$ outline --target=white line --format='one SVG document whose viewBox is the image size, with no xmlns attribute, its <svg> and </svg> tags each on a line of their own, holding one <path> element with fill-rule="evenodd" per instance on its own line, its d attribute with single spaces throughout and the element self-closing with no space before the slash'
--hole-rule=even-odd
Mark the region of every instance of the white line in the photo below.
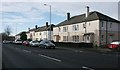
<svg viewBox="0 0 120 70">
<path fill-rule="evenodd" d="M 31 53 L 31 51 L 26 50 L 22 50 L 29 53 Z"/>
<path fill-rule="evenodd" d="M 78 52 L 82 52 L 84 51 L 80 51 Z"/>
<path fill-rule="evenodd" d="M 56 61 L 61 62 L 61 60 L 54 58 L 44 55 L 38 54 L 39 55 L 46 58 L 51 59 Z"/>
<path fill-rule="evenodd" d="M 84 66 L 81 67 L 88 70 L 94 70 L 94 69 Z"/>
</svg>

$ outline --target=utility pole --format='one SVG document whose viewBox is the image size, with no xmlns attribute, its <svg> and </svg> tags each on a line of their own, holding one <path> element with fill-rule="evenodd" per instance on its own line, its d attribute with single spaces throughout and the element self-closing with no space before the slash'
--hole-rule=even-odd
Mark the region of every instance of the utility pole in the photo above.
<svg viewBox="0 0 120 70">
<path fill-rule="evenodd" d="M 46 4 L 43 5 L 47 6 L 48 5 L 50 8 L 50 17 L 49 15 L 50 21 L 50 41 L 51 39 L 51 5 Z"/>
</svg>

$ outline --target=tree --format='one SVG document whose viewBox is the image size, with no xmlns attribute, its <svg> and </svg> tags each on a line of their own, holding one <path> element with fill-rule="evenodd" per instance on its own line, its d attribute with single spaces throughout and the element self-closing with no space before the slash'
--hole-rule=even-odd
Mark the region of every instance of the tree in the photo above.
<svg viewBox="0 0 120 70">
<path fill-rule="evenodd" d="M 0 34 L 2 37 L 2 41 L 5 40 L 7 40 L 9 36 L 4 32 L 2 33 L 0 33 Z"/>
<path fill-rule="evenodd" d="M 20 39 L 24 41 L 28 39 L 27 38 L 26 32 L 22 32 L 20 35 Z"/>
<path fill-rule="evenodd" d="M 9 36 L 11 33 L 12 32 L 10 26 L 8 26 L 4 29 L 5 31 L 5 33 Z"/>
</svg>

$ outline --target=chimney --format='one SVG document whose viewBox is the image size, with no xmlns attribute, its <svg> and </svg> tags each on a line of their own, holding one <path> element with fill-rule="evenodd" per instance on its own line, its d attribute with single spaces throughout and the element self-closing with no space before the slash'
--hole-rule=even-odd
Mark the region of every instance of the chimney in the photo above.
<svg viewBox="0 0 120 70">
<path fill-rule="evenodd" d="M 87 6 L 86 9 L 86 19 L 88 17 L 89 13 L 89 6 Z"/>
<path fill-rule="evenodd" d="M 36 30 L 38 28 L 36 24 L 35 27 Z"/>
<path fill-rule="evenodd" d="M 68 11 L 67 15 L 67 19 L 69 22 L 70 18 L 70 13 Z"/>
<path fill-rule="evenodd" d="M 30 31 L 30 28 L 28 28 L 28 31 Z"/>
<path fill-rule="evenodd" d="M 48 22 L 46 22 L 46 27 L 48 27 Z"/>
</svg>

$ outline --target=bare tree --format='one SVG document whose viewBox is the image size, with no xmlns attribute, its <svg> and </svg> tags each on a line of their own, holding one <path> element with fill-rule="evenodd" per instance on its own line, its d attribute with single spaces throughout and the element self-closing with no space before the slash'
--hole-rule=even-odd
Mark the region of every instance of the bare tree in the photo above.
<svg viewBox="0 0 120 70">
<path fill-rule="evenodd" d="M 11 27 L 9 26 L 8 25 L 5 29 L 5 33 L 9 36 L 10 35 L 12 31 L 11 32 Z"/>
<path fill-rule="evenodd" d="M 3 32 L 4 33 L 0 33 L 2 41 L 5 40 L 7 40 L 8 36 L 7 34 Z"/>
</svg>

